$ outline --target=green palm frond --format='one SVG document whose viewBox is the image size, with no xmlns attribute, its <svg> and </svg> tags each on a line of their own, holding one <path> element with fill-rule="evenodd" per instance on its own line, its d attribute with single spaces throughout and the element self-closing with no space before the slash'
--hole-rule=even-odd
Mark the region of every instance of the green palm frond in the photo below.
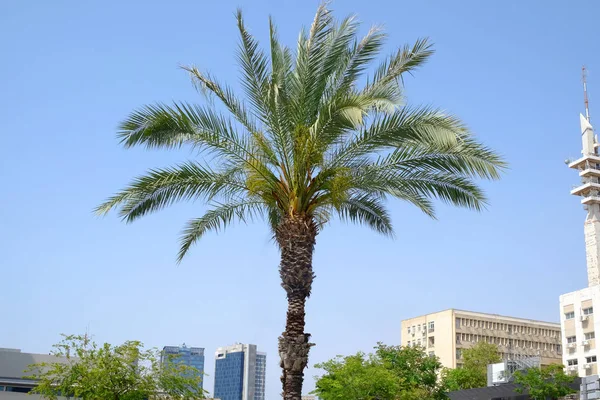
<svg viewBox="0 0 600 400">
<path fill-rule="evenodd" d="M 203 93 L 209 93 L 216 96 L 227 108 L 231 113 L 250 133 L 254 133 L 259 132 L 254 119 L 247 109 L 243 102 L 238 99 L 233 91 L 229 86 L 223 85 L 209 75 L 201 73 L 196 67 L 190 66 L 182 66 L 181 68 L 188 72 L 192 78 L 192 82 L 199 91 Z"/>
<path fill-rule="evenodd" d="M 242 69 L 243 75 L 241 82 L 245 90 L 246 96 L 255 111 L 255 114 L 266 124 L 270 125 L 273 123 L 272 118 L 273 114 L 270 109 L 267 101 L 269 88 L 268 87 L 270 73 L 268 60 L 265 54 L 259 47 L 258 43 L 246 29 L 243 18 L 242 11 L 238 9 L 236 15 L 238 28 L 240 36 L 240 42 L 237 54 L 238 61 Z"/>
<path fill-rule="evenodd" d="M 215 207 L 209 210 L 201 217 L 188 222 L 183 231 L 180 240 L 180 248 L 177 259 L 179 263 L 188 252 L 191 246 L 201 238 L 206 233 L 210 231 L 218 231 L 226 228 L 226 226 L 235 221 L 245 222 L 261 215 L 264 211 L 264 203 L 260 201 L 241 200 L 241 201 L 222 204 L 216 204 Z"/>
<path fill-rule="evenodd" d="M 389 88 L 393 87 L 401 91 L 401 88 L 397 86 L 398 80 L 402 80 L 402 75 L 406 73 L 412 74 L 412 72 L 424 64 L 434 52 L 431 44 L 427 38 L 423 38 L 417 40 L 412 47 L 406 45 L 385 60 L 378 66 L 372 79 L 365 87 L 364 91 L 368 93 L 380 91 L 385 88 Z M 400 97 L 402 93 L 397 93 Z"/>
<path fill-rule="evenodd" d="M 437 148 L 442 150 L 456 146 L 462 141 L 467 140 L 471 134 L 460 120 L 439 110 L 428 107 L 415 108 L 405 107 L 391 114 L 376 114 L 372 123 L 341 146 L 334 148 L 330 157 L 332 165 L 348 162 L 358 157 L 391 149 L 416 145 L 424 145 Z"/>
<path fill-rule="evenodd" d="M 219 173 L 193 162 L 189 162 L 176 167 L 151 170 L 148 174 L 135 179 L 130 186 L 113 196 L 96 208 L 95 212 L 99 214 L 105 214 L 115 207 L 120 205 L 119 214 L 126 222 L 131 222 L 149 213 L 162 209 L 179 201 L 201 199 L 210 200 L 218 196 L 226 198 L 247 193 L 248 189 L 236 170 L 231 170 Z"/>
<path fill-rule="evenodd" d="M 381 198 L 371 195 L 363 194 L 351 196 L 340 204 L 340 206 L 336 208 L 339 216 L 343 220 L 347 220 L 354 223 L 364 224 L 371 228 L 377 232 L 387 236 L 393 236 L 393 229 L 391 221 L 385 206 L 381 203 Z"/>
</svg>

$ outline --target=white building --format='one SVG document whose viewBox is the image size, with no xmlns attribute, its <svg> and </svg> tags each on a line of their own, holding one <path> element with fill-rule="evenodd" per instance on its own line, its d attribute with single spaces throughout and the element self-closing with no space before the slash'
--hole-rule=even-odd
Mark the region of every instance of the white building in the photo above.
<svg viewBox="0 0 600 400">
<path fill-rule="evenodd" d="M 582 139 L 582 157 L 570 163 L 569 167 L 578 170 L 582 182 L 570 192 L 574 195 L 581 196 L 581 202 L 588 213 L 584 225 L 588 282 L 588 287 L 571 293 L 560 295 L 561 325 L 563 348 L 563 362 L 568 372 L 583 377 L 598 374 L 597 359 L 598 354 L 595 339 L 595 332 L 600 330 L 600 317 L 597 322 L 594 317 L 594 308 L 600 310 L 600 180 L 600 157 L 598 153 L 599 142 L 588 119 L 580 114 L 580 120 Z"/>
</svg>

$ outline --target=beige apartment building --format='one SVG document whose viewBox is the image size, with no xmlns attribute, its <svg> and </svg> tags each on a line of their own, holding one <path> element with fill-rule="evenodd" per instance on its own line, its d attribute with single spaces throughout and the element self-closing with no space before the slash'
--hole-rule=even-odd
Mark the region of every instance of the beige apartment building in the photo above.
<svg viewBox="0 0 600 400">
<path fill-rule="evenodd" d="M 516 359 L 534 356 L 540 356 L 542 365 L 562 362 L 561 325 L 556 323 L 547 322 L 452 309 L 408 319 L 402 321 L 401 344 L 405 346 L 422 346 L 428 354 L 437 356 L 444 367 L 455 368 L 462 366 L 462 350 L 471 347 L 479 341 L 496 344 L 501 354 L 503 359 Z"/>
</svg>

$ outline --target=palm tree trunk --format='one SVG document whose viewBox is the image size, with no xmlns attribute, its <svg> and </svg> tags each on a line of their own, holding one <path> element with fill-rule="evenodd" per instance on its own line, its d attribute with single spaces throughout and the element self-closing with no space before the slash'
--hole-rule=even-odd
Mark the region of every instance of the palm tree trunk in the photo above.
<svg viewBox="0 0 600 400">
<path fill-rule="evenodd" d="M 313 344 L 309 343 L 310 334 L 304 332 L 305 324 L 305 307 L 306 299 L 310 296 L 312 283 L 314 278 L 312 267 L 312 259 L 317 231 L 315 224 L 311 217 L 297 216 L 291 216 L 283 219 L 276 232 L 276 239 L 279 245 L 281 253 L 280 275 L 281 283 L 287 294 L 288 306 L 285 330 L 279 338 L 279 347 L 280 363 L 282 371 L 283 400 L 301 400 L 304 371 L 308 363 L 308 355 L 310 348 Z"/>
</svg>

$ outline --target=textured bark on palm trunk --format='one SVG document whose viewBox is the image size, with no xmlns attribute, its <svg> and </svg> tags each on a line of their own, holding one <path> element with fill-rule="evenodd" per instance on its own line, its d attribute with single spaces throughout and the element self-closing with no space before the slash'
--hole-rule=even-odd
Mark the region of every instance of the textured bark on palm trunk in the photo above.
<svg viewBox="0 0 600 400">
<path fill-rule="evenodd" d="M 282 371 L 283 400 L 301 400 L 304 371 L 308 363 L 308 355 L 310 348 L 313 344 L 309 343 L 310 334 L 304 332 L 305 324 L 305 303 L 310 294 L 314 276 L 312 268 L 312 259 L 317 231 L 316 226 L 312 218 L 303 216 L 289 216 L 277 227 L 276 238 L 281 250 L 281 259 L 280 270 L 281 284 L 287 294 L 288 306 L 285 330 L 279 338 L 279 347 L 280 363 Z"/>
</svg>

